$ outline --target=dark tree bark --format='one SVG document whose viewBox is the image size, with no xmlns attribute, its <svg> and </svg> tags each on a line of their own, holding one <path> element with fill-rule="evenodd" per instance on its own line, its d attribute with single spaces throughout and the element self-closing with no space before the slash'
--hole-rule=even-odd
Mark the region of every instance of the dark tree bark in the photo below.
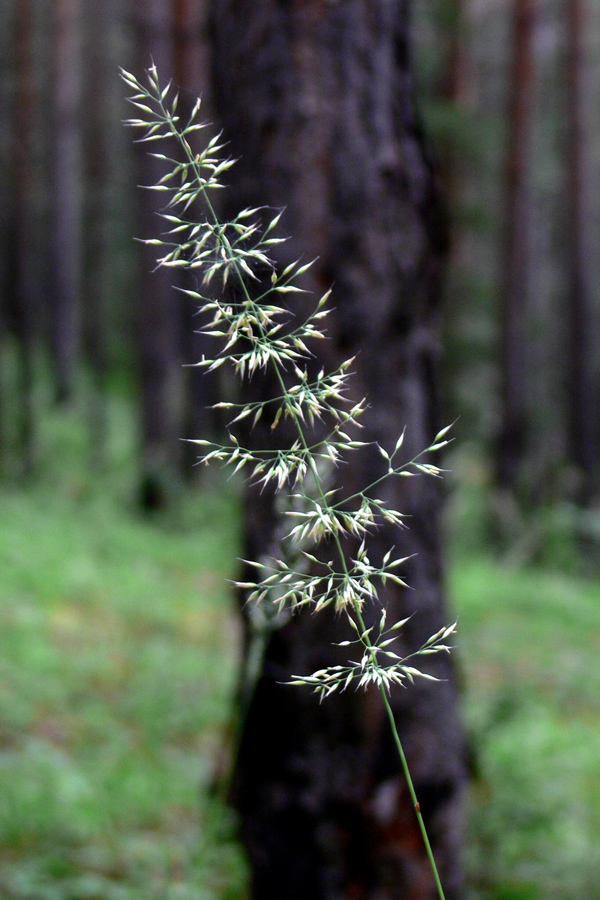
<svg viewBox="0 0 600 900">
<path fill-rule="evenodd" d="M 506 152 L 504 219 L 500 261 L 501 268 L 500 283 L 501 334 L 500 355 L 501 390 L 501 429 L 497 451 L 497 481 L 499 486 L 516 494 L 520 466 L 524 454 L 526 437 L 525 382 L 524 366 L 526 355 L 524 326 L 526 309 L 528 268 L 528 226 L 527 167 L 531 118 L 533 5 L 530 0 L 512 0 L 512 59 L 506 120 L 508 129 Z"/>
<path fill-rule="evenodd" d="M 108 120 L 106 109 L 108 97 L 107 89 L 112 73 L 105 44 L 97 38 L 108 31 L 107 5 L 96 0 L 84 0 L 85 29 L 84 44 L 86 65 L 84 71 L 83 93 L 86 113 L 83 123 L 84 175 L 83 221 L 84 227 L 82 284 L 84 301 L 83 314 L 83 346 L 85 359 L 90 375 L 90 388 L 87 401 L 92 466 L 103 469 L 106 461 L 107 424 L 106 417 L 106 383 L 107 369 L 105 323 L 105 270 L 107 258 L 107 249 L 105 232 L 106 214 L 107 165 L 110 143 Z"/>
<path fill-rule="evenodd" d="M 567 306 L 569 329 L 568 402 L 568 441 L 569 459 L 578 471 L 577 499 L 583 503 L 589 502 L 594 492 L 594 477 L 597 464 L 597 404 L 598 398 L 593 375 L 593 342 L 595 330 L 591 289 L 592 281 L 590 269 L 589 226 L 586 207 L 586 184 L 585 149 L 583 37 L 585 25 L 585 3 L 581 0 L 569 0 L 567 7 L 567 130 L 566 147 L 567 179 L 565 235 L 568 282 Z"/>
<path fill-rule="evenodd" d="M 40 309 L 39 286 L 35 274 L 32 210 L 32 141 L 35 94 L 33 71 L 33 11 L 30 0 L 20 0 L 17 6 L 16 33 L 16 59 L 17 85 L 15 101 L 15 114 L 16 128 L 14 198 L 15 226 L 13 238 L 15 250 L 13 279 L 14 315 L 13 323 L 19 346 L 19 393 L 17 435 L 20 467 L 25 475 L 31 475 L 34 465 L 33 357 L 33 322 Z"/>
<path fill-rule="evenodd" d="M 195 446 L 190 440 L 200 437 L 214 436 L 217 430 L 217 418 L 213 407 L 218 399 L 218 373 L 207 373 L 193 365 L 203 356 L 210 353 L 206 337 L 199 333 L 195 302 L 187 295 L 181 292 L 178 297 L 181 317 L 181 346 L 183 362 L 186 366 L 184 376 L 183 418 L 180 433 L 183 438 L 180 461 L 182 474 L 187 480 L 200 471 L 194 464 L 197 457 Z M 173 0 L 174 36 L 174 65 L 175 79 L 180 88 L 179 108 L 182 118 L 190 114 L 198 96 L 202 96 L 202 103 L 205 119 L 210 118 L 210 98 L 209 51 L 207 31 L 208 7 L 206 0 Z M 195 282 L 190 283 L 183 275 L 181 287 L 196 288 Z"/>
<path fill-rule="evenodd" d="M 172 286 L 171 270 L 156 267 L 156 249 L 139 243 L 140 278 L 135 316 L 136 324 L 136 345 L 141 396 L 141 426 L 142 464 L 141 503 L 148 511 L 168 504 L 170 482 L 176 469 L 181 433 L 179 429 L 181 397 L 181 359 L 179 351 L 179 301 Z M 139 70 L 147 69 L 153 60 L 164 83 L 174 75 L 173 45 L 173 10 L 171 0 L 147 0 L 143 3 L 133 2 L 131 8 L 134 25 Z M 138 194 L 138 222 L 136 235 L 141 241 L 155 237 L 161 221 L 157 216 L 160 206 L 155 191 L 141 190 Z M 164 173 L 164 167 L 147 152 L 147 145 L 138 143 L 137 168 L 142 186 L 155 185 Z"/>
<path fill-rule="evenodd" d="M 319 364 L 330 366 L 356 353 L 356 394 L 368 394 L 370 406 L 364 418 L 366 437 L 392 448 L 403 425 L 407 424 L 407 457 L 428 443 L 439 428 L 437 377 L 440 284 L 448 234 L 434 178 L 416 121 L 411 91 L 407 0 L 347 0 L 343 3 L 216 0 L 214 8 L 214 104 L 238 164 L 231 172 L 231 209 L 259 205 L 287 206 L 284 229 L 294 237 L 277 257 L 281 265 L 298 256 L 319 257 L 305 284 L 320 293 L 333 284 L 335 310 Z M 255 900 L 329 900 L 333 898 L 394 898 L 428 900 L 437 895 L 379 697 L 372 693 L 335 695 L 319 705 L 312 694 L 282 685 L 293 674 L 307 674 L 339 659 L 332 642 L 348 637 L 339 618 L 326 613 L 297 615 L 271 637 L 243 733 L 234 781 L 234 799 L 242 816 L 242 836 L 250 857 Z M 461 794 L 464 781 L 463 745 L 452 665 L 446 657 L 434 665 L 442 684 L 425 683 L 393 694 L 392 701 L 448 899 L 460 897 Z M 405 632 L 406 647 L 414 648 L 450 619 L 444 599 L 439 485 L 431 479 L 400 479 L 385 488 L 388 503 L 410 515 L 410 532 L 386 528 L 370 538 L 369 557 L 377 560 L 393 544 L 402 555 L 416 553 L 405 568 L 412 591 L 388 590 L 389 613 L 394 620 L 415 613 Z M 251 488 L 246 496 L 244 534 L 246 558 L 258 559 L 276 546 L 278 525 L 272 495 Z M 368 453 L 353 459 L 340 475 L 340 487 L 349 492 L 381 474 L 379 455 Z M 256 442 L 269 440 L 270 428 L 257 426 Z M 269 388 L 254 382 L 252 392 Z"/>
<path fill-rule="evenodd" d="M 51 309 L 51 319 L 56 377 L 56 395 L 59 402 L 68 400 L 72 393 L 80 346 L 81 310 L 82 159 L 80 136 L 81 57 L 80 49 L 81 29 L 79 0 L 55 0 L 53 7 L 54 42 L 53 47 L 54 91 L 53 202 L 52 241 L 53 245 L 53 271 Z"/>
</svg>

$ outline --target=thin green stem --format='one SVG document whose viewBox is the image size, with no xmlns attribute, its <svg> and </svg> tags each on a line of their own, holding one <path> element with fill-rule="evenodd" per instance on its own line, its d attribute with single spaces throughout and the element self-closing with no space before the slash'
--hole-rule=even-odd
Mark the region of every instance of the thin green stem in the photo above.
<svg viewBox="0 0 600 900">
<path fill-rule="evenodd" d="M 369 492 L 374 488 L 385 481 L 393 475 L 400 476 L 401 472 L 405 472 L 410 466 L 416 464 L 417 460 L 431 449 L 427 448 L 418 453 L 415 457 L 395 469 L 391 468 L 381 476 L 374 480 L 361 491 L 350 495 L 337 503 L 331 504 L 331 508 L 335 509 L 340 506 L 353 500 L 361 498 L 365 493 Z M 390 457 L 390 463 L 392 462 L 395 454 Z"/>
<path fill-rule="evenodd" d="M 445 900 L 445 897 L 429 838 L 414 787 L 408 764 L 398 732 L 392 709 L 384 686 L 380 684 L 380 690 L 386 710 L 395 743 L 400 759 L 403 771 L 409 791 L 430 865 L 432 870 L 437 890 L 440 900 Z"/>
</svg>

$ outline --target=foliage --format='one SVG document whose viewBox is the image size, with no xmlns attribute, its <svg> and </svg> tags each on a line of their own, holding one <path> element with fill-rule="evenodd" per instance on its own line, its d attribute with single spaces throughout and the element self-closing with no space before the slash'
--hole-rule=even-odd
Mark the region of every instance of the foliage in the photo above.
<svg viewBox="0 0 600 900">
<path fill-rule="evenodd" d="M 213 900 L 244 896 L 244 863 L 233 840 L 231 816 L 207 793 L 213 776 L 213 759 L 226 722 L 236 658 L 236 635 L 225 581 L 236 552 L 236 499 L 225 483 L 190 494 L 177 514 L 149 519 L 139 516 L 129 487 L 135 463 L 135 408 L 128 402 L 113 397 L 109 406 L 111 472 L 91 479 L 87 470 L 86 433 L 75 411 L 47 410 L 42 421 L 51 460 L 40 479 L 19 490 L 5 486 L 0 495 L 0 514 L 6 524 L 0 535 L 0 896 L 5 900 Z"/>
<path fill-rule="evenodd" d="M 522 569 L 510 568 L 472 549 L 468 555 L 453 553 L 450 587 L 460 613 L 462 658 L 465 671 L 465 711 L 473 749 L 474 773 L 467 849 L 469 900 L 562 900 L 567 897 L 595 900 L 600 876 L 600 798 L 597 775 L 600 759 L 600 673 L 597 663 L 597 637 L 600 626 L 600 593 L 598 584 L 541 567 Z"/>
<path fill-rule="evenodd" d="M 447 457 L 451 474 L 448 479 L 451 495 L 448 517 L 448 536 L 459 555 L 473 555 L 486 554 L 492 546 L 500 560 L 513 570 L 534 565 L 553 570 L 562 575 L 580 575 L 595 578 L 600 558 L 600 516 L 597 508 L 584 508 L 566 500 L 544 503 L 540 498 L 535 508 L 524 510 L 512 494 L 493 490 L 493 474 L 488 461 L 476 446 L 461 441 L 460 449 Z"/>
<path fill-rule="evenodd" d="M 0 493 L 0 512 L 10 527 L 0 530 L 0 768 L 0 895 L 7 900 L 67 900 L 90 897 L 112 900 L 224 900 L 244 897 L 243 862 L 218 805 L 206 798 L 215 748 L 228 717 L 235 656 L 233 612 L 223 582 L 237 552 L 235 499 L 224 482 L 188 496 L 181 512 L 146 520 L 137 515 L 129 486 L 135 462 L 134 408 L 120 397 L 110 402 L 112 472 L 89 480 L 85 429 L 76 415 L 53 410 L 44 414 L 43 426 L 52 464 L 34 484 Z M 542 567 L 516 569 L 499 564 L 478 547 L 452 547 L 449 558 L 450 591 L 460 619 L 460 657 L 464 670 L 464 709 L 476 764 L 466 854 L 468 873 L 467 900 L 596 900 L 600 873 L 600 737 L 600 670 L 597 663 L 600 604 L 599 584 Z"/>
<path fill-rule="evenodd" d="M 313 372 L 314 342 L 326 338 L 322 325 L 328 314 L 329 291 L 305 314 L 295 314 L 285 302 L 286 295 L 303 293 L 298 279 L 312 264 L 294 261 L 279 272 L 269 253 L 285 239 L 274 236 L 281 212 L 262 228 L 255 220 L 259 209 L 245 209 L 229 222 L 220 222 L 213 203 L 213 192 L 222 187 L 221 176 L 234 162 L 220 156 L 219 134 L 211 139 L 199 153 L 192 146 L 194 133 L 206 127 L 198 121 L 200 99 L 184 124 L 177 115 L 178 95 L 169 83 L 162 88 L 155 65 L 147 71 L 147 86 L 122 69 L 122 78 L 135 93 L 129 99 L 141 116 L 126 123 L 143 131 L 139 141 L 175 143 L 179 158 L 153 153 L 168 169 L 158 183 L 147 187 L 168 195 L 162 214 L 170 229 L 163 237 L 145 241 L 160 248 L 159 266 L 197 271 L 203 292 L 185 290 L 199 305 L 204 320 L 203 333 L 216 340 L 217 350 L 198 364 L 211 372 L 227 364 L 243 382 L 268 371 L 276 387 L 275 394 L 251 403 L 220 402 L 217 406 L 233 411 L 225 444 L 203 439 L 193 441 L 202 449 L 201 463 L 218 462 L 236 472 L 245 468 L 250 481 L 282 495 L 288 526 L 272 559 L 246 561 L 256 578 L 236 585 L 247 593 L 248 606 L 271 606 L 266 618 L 276 627 L 280 613 L 309 606 L 316 612 L 330 605 L 346 617 L 357 638 L 343 643 L 358 650 L 358 658 L 305 675 L 293 675 L 293 685 L 311 687 L 323 698 L 337 691 L 374 685 L 380 690 L 440 896 L 443 892 L 388 697 L 392 685 L 405 686 L 416 678 L 438 679 L 414 666 L 417 658 L 451 649 L 446 642 L 456 625 L 445 626 L 407 657 L 398 654 L 397 634 L 407 620 L 386 627 L 385 605 L 377 627 L 365 625 L 365 604 L 381 605 L 386 582 L 407 587 L 395 570 L 405 561 L 390 548 L 376 565 L 368 557 L 368 535 L 386 521 L 404 528 L 403 516 L 378 497 L 376 490 L 385 480 L 422 474 L 440 476 L 441 470 L 423 457 L 447 445 L 445 427 L 427 449 L 411 460 L 401 462 L 404 432 L 392 448 L 371 445 L 384 459 L 384 473 L 371 484 L 347 497 L 331 486 L 332 472 L 350 455 L 369 446 L 360 439 L 360 417 L 367 401 L 350 400 L 351 359 L 332 372 Z M 241 443 L 234 426 L 250 416 L 254 425 L 264 417 L 273 433 L 282 422 L 290 425 L 291 441 L 259 448 Z M 211 284 L 219 282 L 222 287 L 209 294 Z"/>
</svg>

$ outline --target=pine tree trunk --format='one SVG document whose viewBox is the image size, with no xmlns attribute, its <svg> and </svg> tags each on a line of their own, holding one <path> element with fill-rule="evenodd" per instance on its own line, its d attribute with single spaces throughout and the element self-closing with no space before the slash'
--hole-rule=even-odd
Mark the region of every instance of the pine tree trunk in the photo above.
<svg viewBox="0 0 600 900">
<path fill-rule="evenodd" d="M 287 206 L 283 229 L 294 238 L 277 257 L 280 266 L 299 256 L 319 259 L 305 285 L 321 294 L 333 284 L 335 310 L 318 365 L 332 366 L 355 353 L 356 393 L 368 395 L 370 405 L 364 419 L 366 437 L 389 447 L 407 424 L 407 457 L 427 445 L 438 429 L 439 300 L 447 231 L 432 170 L 426 157 L 413 106 L 408 30 L 408 1 L 347 0 L 343 3 L 218 0 L 214 3 L 214 109 L 239 162 L 230 173 L 232 211 L 247 206 Z M 254 900 L 328 900 L 350 898 L 430 900 L 437 896 L 380 698 L 374 693 L 334 695 L 320 705 L 311 694 L 282 684 L 293 674 L 306 674 L 340 659 L 331 643 L 348 637 L 339 619 L 326 613 L 298 615 L 275 632 L 268 645 L 243 732 L 232 792 L 242 818 L 242 835 L 251 861 Z M 460 897 L 461 794 L 465 778 L 462 735 L 457 709 L 456 682 L 450 661 L 436 662 L 435 673 L 446 680 L 431 687 L 428 682 L 391 696 L 448 900 Z M 415 553 L 404 570 L 412 591 L 388 590 L 389 614 L 396 620 L 411 615 L 405 645 L 413 649 L 450 619 L 444 598 L 439 485 L 431 479 L 401 479 L 386 488 L 388 502 L 409 515 L 410 531 L 386 528 L 370 538 L 369 557 L 377 560 L 393 544 L 402 556 Z M 277 541 L 277 511 L 268 492 L 250 488 L 245 503 L 244 556 L 253 560 L 272 553 Z M 370 451 L 353 459 L 338 475 L 343 489 L 361 488 L 381 473 L 381 458 Z M 256 443 L 269 439 L 269 429 L 256 427 Z M 268 390 L 268 385 L 253 384 L 251 390 Z"/>
<path fill-rule="evenodd" d="M 500 301 L 501 321 L 500 367 L 501 371 L 501 429 L 497 452 L 497 483 L 502 488 L 517 494 L 519 470 L 525 450 L 526 434 L 525 383 L 526 336 L 525 332 L 528 268 L 528 224 L 529 206 L 527 194 L 527 171 L 531 116 L 532 66 L 532 35 L 533 9 L 531 0 L 512 0 L 512 45 L 513 55 L 510 75 L 509 96 L 506 118 L 508 131 L 506 153 L 504 224 L 501 251 Z"/>
<path fill-rule="evenodd" d="M 156 267 L 155 248 L 139 243 L 140 279 L 135 313 L 139 379 L 141 396 L 141 424 L 142 464 L 141 503 L 148 510 L 167 505 L 170 493 L 169 485 L 176 467 L 180 440 L 179 421 L 181 366 L 179 343 L 178 299 L 172 286 L 171 270 Z M 173 17 L 171 0 L 148 0 L 143 3 L 132 2 L 131 10 L 134 21 L 138 68 L 141 72 L 154 62 L 164 82 L 173 76 Z M 149 189 L 138 192 L 138 222 L 136 235 L 142 241 L 156 236 L 160 196 Z M 136 171 L 140 173 L 140 184 L 146 186 L 156 184 L 165 172 L 162 164 L 148 154 L 146 145 L 138 144 Z"/>
<path fill-rule="evenodd" d="M 14 284 L 14 324 L 19 347 L 18 449 L 20 467 L 24 475 L 30 475 L 34 467 L 33 355 L 33 326 L 35 315 L 40 309 L 39 285 L 35 277 L 32 205 L 32 137 L 34 106 L 33 52 L 33 12 L 30 0 L 20 0 L 17 7 L 17 29 L 16 52 L 17 86 L 15 102 L 16 133 L 14 195 L 15 229 L 13 237 L 15 247 Z"/>
<path fill-rule="evenodd" d="M 84 228 L 82 284 L 85 301 L 83 311 L 83 349 L 90 376 L 90 387 L 87 398 L 91 464 L 96 468 L 104 468 L 106 461 L 107 424 L 106 409 L 106 381 L 107 371 L 105 321 L 105 273 L 107 258 L 106 227 L 106 212 L 107 164 L 110 140 L 106 110 L 108 97 L 107 87 L 112 74 L 105 45 L 98 40 L 98 35 L 107 33 L 109 23 L 106 4 L 91 0 L 84 0 L 83 7 L 85 15 L 85 65 L 83 86 L 86 112 L 83 133 L 84 155 L 84 201 L 83 206 Z"/>
<path fill-rule="evenodd" d="M 589 502 L 593 494 L 598 452 L 597 405 L 598 398 L 592 373 L 593 311 L 590 268 L 589 225 L 586 208 L 586 186 L 585 151 L 583 39 L 585 24 L 584 0 L 569 0 L 567 7 L 567 186 L 566 209 L 567 221 L 565 229 L 568 281 L 567 307 L 569 328 L 568 435 L 569 456 L 578 473 L 577 499 L 583 503 Z"/>
<path fill-rule="evenodd" d="M 52 235 L 54 264 L 51 307 L 57 400 L 61 402 L 69 399 L 72 393 L 80 345 L 81 309 L 82 159 L 80 137 L 81 56 L 80 51 L 81 28 L 79 0 L 55 0 L 53 10 L 54 44 L 54 105 L 53 188 L 53 210 Z"/>
<path fill-rule="evenodd" d="M 218 400 L 218 374 L 204 372 L 194 365 L 204 355 L 210 354 L 206 336 L 198 332 L 195 303 L 187 294 L 179 293 L 178 298 L 180 314 L 182 359 L 185 364 L 182 426 L 180 432 L 182 437 L 180 463 L 182 475 L 188 480 L 202 471 L 194 466 L 197 455 L 193 439 L 214 436 L 217 430 L 217 417 L 213 406 Z M 173 0 L 174 32 L 174 64 L 175 80 L 180 87 L 179 110 L 182 117 L 190 115 L 198 95 L 202 97 L 203 119 L 210 120 L 210 98 L 209 51 L 207 31 L 208 7 L 207 0 Z M 183 273 L 180 287 L 195 289 L 198 285 Z"/>
</svg>

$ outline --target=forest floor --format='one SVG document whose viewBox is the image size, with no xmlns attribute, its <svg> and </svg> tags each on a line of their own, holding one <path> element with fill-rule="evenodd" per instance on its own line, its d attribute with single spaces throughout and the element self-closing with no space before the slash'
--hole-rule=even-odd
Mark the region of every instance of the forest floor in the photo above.
<svg viewBox="0 0 600 900">
<path fill-rule="evenodd" d="M 27 487 L 3 487 L 0 499 L 0 896 L 4 900 L 243 900 L 246 868 L 233 838 L 234 821 L 207 792 L 228 713 L 237 654 L 237 631 L 226 579 L 236 566 L 235 494 L 221 484 L 184 497 L 177 512 L 148 519 L 137 512 L 133 494 L 133 440 L 126 403 L 113 409 L 110 474 L 91 478 L 84 468 L 85 440 L 68 416 L 55 414 L 44 437 L 50 462 Z M 517 568 L 504 565 L 481 551 L 462 552 L 450 558 L 450 596 L 459 616 L 458 659 L 464 682 L 464 713 L 472 750 L 474 775 L 467 854 L 471 900 L 599 900 L 600 889 L 600 583 L 543 568 Z"/>
</svg>

